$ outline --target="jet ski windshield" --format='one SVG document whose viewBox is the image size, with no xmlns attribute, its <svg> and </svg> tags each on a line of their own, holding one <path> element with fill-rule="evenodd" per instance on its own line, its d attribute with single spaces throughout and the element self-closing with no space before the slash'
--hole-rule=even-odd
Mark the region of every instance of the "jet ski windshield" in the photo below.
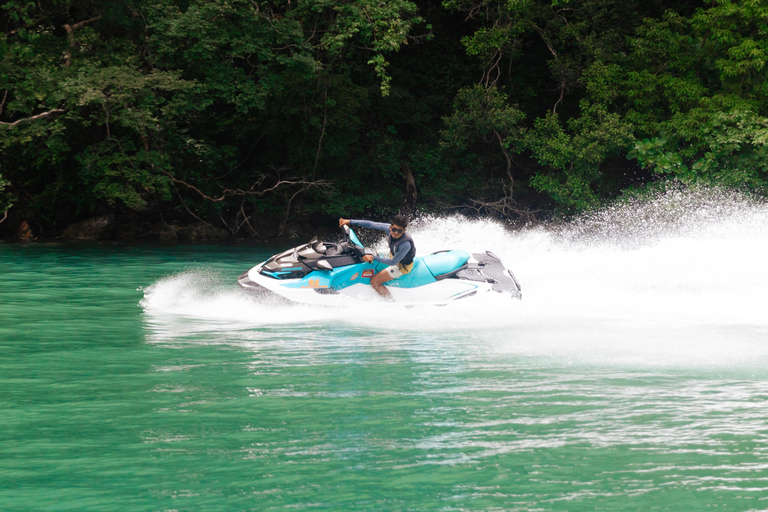
<svg viewBox="0 0 768 512">
<path fill-rule="evenodd" d="M 361 248 L 365 247 L 362 244 L 359 240 L 354 231 L 350 227 L 349 232 L 349 237 L 351 242 Z"/>
</svg>

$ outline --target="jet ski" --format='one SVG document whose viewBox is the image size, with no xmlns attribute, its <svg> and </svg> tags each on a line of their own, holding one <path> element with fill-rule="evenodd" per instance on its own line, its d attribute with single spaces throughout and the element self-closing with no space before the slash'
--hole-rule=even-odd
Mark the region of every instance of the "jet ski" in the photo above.
<svg viewBox="0 0 768 512">
<path fill-rule="evenodd" d="M 376 261 L 367 264 L 363 259 L 364 254 L 376 255 L 373 250 L 365 248 L 351 228 L 343 226 L 345 237 L 340 243 L 320 241 L 316 239 L 276 255 L 242 273 L 237 280 L 240 287 L 257 294 L 276 295 L 295 303 L 332 305 L 348 303 L 352 301 L 370 302 L 382 299 L 370 285 L 371 278 L 387 266 Z M 415 257 L 413 269 L 402 277 L 385 283 L 397 304 L 424 304 L 444 305 L 453 301 L 486 294 L 496 294 L 515 299 L 521 299 L 521 287 L 513 273 L 504 266 L 499 257 L 490 251 L 475 253 L 455 249 L 435 252 L 428 255 Z"/>
</svg>

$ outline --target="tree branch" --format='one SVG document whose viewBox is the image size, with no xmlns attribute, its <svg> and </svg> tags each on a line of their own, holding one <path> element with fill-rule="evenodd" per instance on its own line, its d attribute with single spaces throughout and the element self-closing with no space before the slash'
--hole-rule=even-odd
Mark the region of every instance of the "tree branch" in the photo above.
<svg viewBox="0 0 768 512">
<path fill-rule="evenodd" d="M 64 24 L 64 28 L 69 32 L 76 30 L 91 22 L 99 20 L 102 16 L 97 16 L 88 20 L 82 21 L 72 25 Z"/>
<path fill-rule="evenodd" d="M 328 81 L 326 78 L 324 85 L 325 85 L 323 99 L 324 106 L 323 107 L 323 121 L 321 133 L 318 142 L 312 174 L 313 179 L 315 178 L 322 147 L 323 139 L 326 131 L 328 119 L 327 113 L 328 97 Z"/>
<path fill-rule="evenodd" d="M 566 83 L 565 78 L 561 79 L 560 90 L 560 96 L 558 100 L 553 107 L 552 113 L 555 114 L 558 106 L 563 100 L 566 87 Z"/>
<path fill-rule="evenodd" d="M 71 25 L 67 23 L 61 26 L 66 30 L 70 48 L 74 48 L 76 46 L 76 42 L 74 36 L 74 31 L 81 28 L 85 25 L 94 21 L 100 20 L 101 16 L 97 16 L 88 20 L 82 21 Z M 67 51 L 65 55 L 65 67 L 70 67 L 71 63 L 71 51 Z"/>
<path fill-rule="evenodd" d="M 174 182 L 195 191 L 203 198 L 212 202 L 220 202 L 228 197 L 237 196 L 249 196 L 262 197 L 268 193 L 281 187 L 295 185 L 302 185 L 301 190 L 307 190 L 315 187 L 327 190 L 331 188 L 332 183 L 326 180 L 320 180 L 310 181 L 302 179 L 300 180 L 281 180 L 271 187 L 261 190 L 253 190 L 264 181 L 264 176 L 254 183 L 249 190 L 235 189 L 224 189 L 221 196 L 217 197 L 213 197 L 209 196 L 193 185 L 177 178 L 167 171 L 161 171 Z"/>
<path fill-rule="evenodd" d="M 558 53 L 554 48 L 551 42 L 547 36 L 545 30 L 539 27 L 536 24 L 532 23 L 531 24 L 533 27 L 540 36 L 544 42 L 550 52 L 556 60 L 559 59 Z"/>
<path fill-rule="evenodd" d="M 199 221 L 207 225 L 214 227 L 209 223 L 202 219 L 192 212 L 183 199 L 181 195 L 178 191 L 176 191 L 180 201 L 188 213 Z"/>
<path fill-rule="evenodd" d="M 257 235 L 257 231 L 254 229 L 249 220 L 249 216 L 245 214 L 244 207 L 245 202 L 244 199 L 241 203 L 240 212 L 243 216 L 243 222 L 235 227 L 235 232 L 239 231 L 243 224 L 247 224 L 253 235 Z"/>
<path fill-rule="evenodd" d="M 470 198 L 471 203 L 470 207 L 479 213 L 483 211 L 487 213 L 493 212 L 497 212 L 500 216 L 508 219 L 515 216 L 531 221 L 535 220 L 535 215 L 539 210 L 524 210 L 517 207 L 515 202 L 510 196 L 506 196 L 496 201 L 489 201 L 478 199 Z"/>
<path fill-rule="evenodd" d="M 278 233 L 278 237 L 282 236 L 285 230 L 290 212 L 292 202 L 300 193 L 306 189 L 303 188 L 296 191 L 290 198 L 286 206 L 284 218 L 279 225 Z"/>
<path fill-rule="evenodd" d="M 55 114 L 65 112 L 65 109 L 54 109 L 49 111 L 26 118 L 20 119 L 13 122 L 4 122 L 0 121 L 0 126 L 4 126 L 10 128 L 17 126 L 24 123 L 34 121 L 45 118 L 49 117 Z"/>
<path fill-rule="evenodd" d="M 500 48 L 496 48 L 494 55 L 495 60 L 490 67 L 485 73 L 484 82 L 485 80 L 485 87 L 488 88 L 492 84 L 496 84 L 501 76 L 500 66 L 499 65 L 502 59 L 503 54 Z M 491 75 L 494 71 L 495 70 L 496 74 L 496 78 L 491 81 Z"/>
<path fill-rule="evenodd" d="M 505 147 L 503 140 L 500 133 L 496 130 L 493 131 L 500 145 L 500 147 L 505 157 L 507 165 L 506 170 L 507 175 L 513 188 L 515 181 L 512 174 L 512 159 L 509 153 Z"/>
</svg>

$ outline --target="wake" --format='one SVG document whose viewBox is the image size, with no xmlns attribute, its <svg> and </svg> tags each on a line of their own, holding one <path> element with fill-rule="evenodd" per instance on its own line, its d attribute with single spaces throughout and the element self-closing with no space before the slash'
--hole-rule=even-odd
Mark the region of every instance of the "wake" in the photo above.
<svg viewBox="0 0 768 512">
<path fill-rule="evenodd" d="M 670 190 L 651 199 L 621 202 L 568 223 L 538 226 L 511 231 L 494 221 L 467 219 L 461 216 L 427 217 L 414 221 L 410 228 L 421 254 L 451 248 L 495 252 L 522 284 L 523 299 L 519 302 L 493 296 L 485 300 L 463 300 L 445 307 L 426 306 L 406 309 L 377 304 L 356 304 L 343 308 L 320 308 L 259 301 L 240 291 L 234 283 L 236 276 L 205 269 L 195 269 L 161 279 L 147 288 L 141 304 L 150 323 L 170 336 L 177 329 L 189 331 L 306 328 L 350 328 L 368 332 L 387 331 L 396 321 L 399 331 L 451 337 L 479 337 L 487 347 L 524 354 L 552 354 L 593 358 L 623 356 L 647 358 L 661 354 L 674 360 L 697 359 L 704 362 L 726 356 L 734 361 L 734 352 L 768 357 L 768 348 L 762 348 L 768 333 L 768 266 L 764 263 L 768 247 L 768 205 L 737 193 L 715 189 Z M 243 262 L 243 270 L 256 262 Z"/>
</svg>

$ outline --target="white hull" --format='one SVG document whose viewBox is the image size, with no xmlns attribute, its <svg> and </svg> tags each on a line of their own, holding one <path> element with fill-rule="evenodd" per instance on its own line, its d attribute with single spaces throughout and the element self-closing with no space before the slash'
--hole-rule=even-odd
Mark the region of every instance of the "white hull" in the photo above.
<svg viewBox="0 0 768 512">
<path fill-rule="evenodd" d="M 251 269 L 248 273 L 249 278 L 255 283 L 261 287 L 292 302 L 304 304 L 319 305 L 343 305 L 352 302 L 375 302 L 382 299 L 374 289 L 367 283 L 359 283 L 344 288 L 335 293 L 309 288 L 291 287 L 300 284 L 301 279 L 277 281 L 259 274 L 260 265 Z M 492 286 L 488 283 L 465 281 L 453 279 L 434 282 L 428 285 L 412 288 L 402 288 L 390 285 L 386 286 L 396 303 L 406 305 L 447 304 L 455 300 L 492 292 Z"/>
</svg>

